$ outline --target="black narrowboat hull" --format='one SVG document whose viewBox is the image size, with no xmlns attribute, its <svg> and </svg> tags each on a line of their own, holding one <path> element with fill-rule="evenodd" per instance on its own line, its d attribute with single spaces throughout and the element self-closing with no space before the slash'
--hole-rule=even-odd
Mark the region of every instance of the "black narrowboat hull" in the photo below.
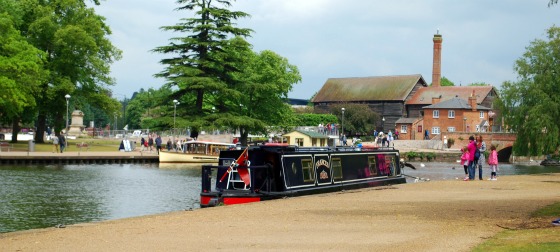
<svg viewBox="0 0 560 252">
<path fill-rule="evenodd" d="M 355 189 L 407 183 L 403 173 L 398 150 L 390 148 L 367 150 L 352 148 L 323 149 L 319 148 L 273 147 L 263 147 L 249 149 L 250 171 L 251 184 L 247 186 L 239 178 L 235 172 L 227 173 L 227 169 L 233 160 L 239 156 L 242 151 L 223 151 L 220 155 L 219 166 L 205 165 L 202 169 L 202 176 L 201 207 L 209 207 L 219 205 L 226 205 L 247 203 L 280 198 L 334 192 Z M 219 180 L 227 176 L 227 180 Z"/>
</svg>

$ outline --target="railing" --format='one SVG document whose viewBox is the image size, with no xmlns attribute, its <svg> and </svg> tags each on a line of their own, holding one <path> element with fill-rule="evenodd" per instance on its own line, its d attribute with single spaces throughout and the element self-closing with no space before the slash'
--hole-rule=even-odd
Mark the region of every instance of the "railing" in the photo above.
<svg viewBox="0 0 560 252">
<path fill-rule="evenodd" d="M 227 188 L 230 181 L 230 177 L 223 181 L 218 181 L 218 179 L 225 174 L 230 166 L 202 165 L 201 188 L 201 192 L 223 191 Z M 251 169 L 250 176 L 250 184 L 248 189 L 252 193 L 259 192 L 266 192 L 270 193 L 272 188 L 271 182 L 272 180 L 272 165 L 260 165 L 250 166 L 249 169 Z M 255 173 L 260 170 L 265 170 L 266 174 L 264 181 L 255 181 Z M 214 190 L 212 190 L 212 178 L 216 178 Z M 212 176 L 213 170 L 216 170 L 216 176 Z M 260 183 L 260 185 L 256 185 L 256 183 Z M 263 191 L 263 186 L 265 190 Z"/>
</svg>

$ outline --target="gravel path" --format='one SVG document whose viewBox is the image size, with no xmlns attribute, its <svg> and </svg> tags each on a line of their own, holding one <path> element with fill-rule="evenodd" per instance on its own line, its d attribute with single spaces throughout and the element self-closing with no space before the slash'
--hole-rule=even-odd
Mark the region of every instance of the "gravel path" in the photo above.
<svg viewBox="0 0 560 252">
<path fill-rule="evenodd" d="M 293 198 L 257 203 L 179 212 L 119 220 L 68 226 L 64 228 L 55 228 L 0 234 L 1 251 L 177 251 L 238 250 L 249 251 L 278 250 L 321 251 L 325 250 L 350 251 L 468 251 L 481 242 L 506 228 L 516 228 L 527 224 L 529 213 L 548 204 L 560 201 L 560 174 L 504 176 L 497 181 L 476 181 L 466 182 L 454 180 L 433 181 Z"/>
</svg>

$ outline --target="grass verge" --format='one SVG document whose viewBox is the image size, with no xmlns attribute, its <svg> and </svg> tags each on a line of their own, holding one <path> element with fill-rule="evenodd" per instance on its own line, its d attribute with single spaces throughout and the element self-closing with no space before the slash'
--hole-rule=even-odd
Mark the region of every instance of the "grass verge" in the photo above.
<svg viewBox="0 0 560 252">
<path fill-rule="evenodd" d="M 560 226 L 554 226 L 550 223 L 556 219 L 560 218 L 560 202 L 557 202 L 536 211 L 530 215 L 531 217 L 529 223 L 515 229 L 510 230 L 506 230 L 487 240 L 473 249 L 474 252 L 491 251 L 495 251 L 499 252 L 504 251 L 559 251 L 560 247 Z"/>
</svg>

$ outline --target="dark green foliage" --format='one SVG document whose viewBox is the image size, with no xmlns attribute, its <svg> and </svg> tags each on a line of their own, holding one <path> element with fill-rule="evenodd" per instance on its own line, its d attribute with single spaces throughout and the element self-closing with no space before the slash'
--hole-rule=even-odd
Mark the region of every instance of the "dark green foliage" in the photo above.
<svg viewBox="0 0 560 252">
<path fill-rule="evenodd" d="M 305 114 L 295 114 L 295 120 L 293 126 L 318 126 L 320 123 L 324 125 L 324 124 L 329 123 L 338 123 L 338 117 L 332 114 L 313 114 L 307 113 Z"/>
</svg>

